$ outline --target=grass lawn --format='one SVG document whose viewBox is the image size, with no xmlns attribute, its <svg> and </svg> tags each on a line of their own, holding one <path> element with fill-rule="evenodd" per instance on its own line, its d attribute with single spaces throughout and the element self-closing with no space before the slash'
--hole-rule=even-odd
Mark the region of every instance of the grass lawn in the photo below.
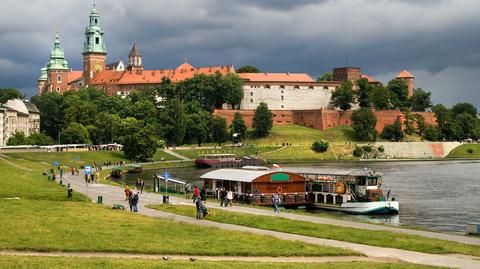
<svg viewBox="0 0 480 269">
<path fill-rule="evenodd" d="M 281 148 L 279 147 L 258 147 L 248 146 L 250 147 L 228 148 L 206 149 L 186 149 L 174 150 L 178 153 L 192 159 L 196 159 L 199 155 L 208 154 L 234 154 L 238 156 L 252 155 L 256 155 L 257 153 L 261 154 L 265 152 L 269 152 Z"/>
<path fill-rule="evenodd" d="M 5 153 L 7 156 L 18 159 L 22 159 L 37 162 L 44 162 L 52 165 L 54 161 L 58 161 L 60 165 L 69 166 L 77 165 L 90 164 L 93 162 L 102 163 L 105 161 L 121 161 L 130 162 L 125 157 L 121 151 L 102 151 L 98 152 L 94 151 L 87 151 L 83 152 L 39 152 L 17 153 Z M 167 160 L 176 160 L 177 158 L 171 155 L 166 153 L 162 150 L 158 149 L 154 157 L 154 160 L 159 161 L 163 157 Z M 79 158 L 79 161 L 72 160 L 75 158 Z"/>
<path fill-rule="evenodd" d="M 339 126 L 322 131 L 317 129 L 304 127 L 299 125 L 289 125 L 285 126 L 274 126 L 267 137 L 258 139 L 248 139 L 245 143 L 254 144 L 262 146 L 280 146 L 284 143 L 292 143 L 292 145 L 300 145 L 311 146 L 312 143 L 317 140 L 323 140 L 341 142 L 353 140 L 353 128 L 346 126 Z"/>
<path fill-rule="evenodd" d="M 447 158 L 480 158 L 480 144 L 465 144 L 459 146 L 455 148 L 448 154 Z"/>
<path fill-rule="evenodd" d="M 370 245 L 377 246 L 395 248 L 437 254 L 456 253 L 476 256 L 480 256 L 480 246 L 441 240 L 412 235 L 401 234 L 385 231 L 375 231 L 351 228 L 293 220 L 279 217 L 262 216 L 233 212 L 223 210 L 209 209 L 213 213 L 207 217 L 209 220 L 240 225 L 257 228 L 310 236 Z M 182 215 L 193 215 L 196 209 L 192 206 L 182 205 L 153 205 L 149 207 Z"/>
<path fill-rule="evenodd" d="M 201 255 L 231 255 L 250 256 L 254 255 L 277 256 L 309 256 L 356 255 L 351 251 L 337 248 L 325 247 L 298 242 L 278 240 L 276 238 L 176 222 L 169 219 L 153 218 L 124 211 L 113 210 L 107 207 L 86 202 L 66 201 L 66 190 L 55 183 L 49 182 L 40 173 L 42 164 L 16 160 L 10 164 L 0 159 L 0 168 L 2 172 L 0 198 L 18 196 L 20 200 L 0 199 L 0 215 L 5 219 L 0 237 L 0 249 L 47 251 L 120 252 Z M 13 165 L 23 165 L 29 167 L 30 171 L 23 170 Z"/>
<path fill-rule="evenodd" d="M 335 142 L 331 142 L 327 151 L 323 153 L 318 153 L 313 151 L 310 146 L 295 146 L 287 147 L 281 150 L 271 153 L 261 154 L 262 158 L 272 161 L 277 162 L 307 162 L 311 161 L 332 160 L 353 160 L 357 159 L 352 156 L 353 148 L 354 150 L 355 145 L 350 143 Z"/>
<path fill-rule="evenodd" d="M 187 261 L 173 261 L 153 260 L 131 259 L 95 258 L 45 257 L 28 257 L 0 256 L 0 267 L 16 269 L 19 268 L 25 269 L 29 268 L 42 269 L 62 269 L 66 268 L 75 269 L 94 268 L 103 269 L 154 269 L 163 268 L 167 269 L 174 268 L 201 269 L 214 268 L 219 269 L 242 268 L 246 268 L 269 269 L 273 268 L 280 269 L 289 269 L 293 268 L 304 269 L 352 269 L 350 268 L 363 269 L 377 268 L 382 269 L 418 269 L 440 268 L 438 267 L 426 266 L 402 263 L 380 263 L 360 262 L 308 263 L 279 263 L 257 262 L 223 261 L 197 261 L 193 262 Z"/>
</svg>

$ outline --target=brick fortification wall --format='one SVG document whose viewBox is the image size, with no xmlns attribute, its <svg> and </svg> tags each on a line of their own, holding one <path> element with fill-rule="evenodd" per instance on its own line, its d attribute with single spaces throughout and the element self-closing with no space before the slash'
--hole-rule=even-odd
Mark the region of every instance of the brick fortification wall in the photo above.
<svg viewBox="0 0 480 269">
<path fill-rule="evenodd" d="M 293 111 L 287 110 L 273 110 L 272 113 L 274 114 L 273 123 L 274 126 L 295 124 L 317 129 L 324 130 L 338 126 L 344 125 L 349 126 L 352 124 L 351 118 L 353 111 L 323 110 L 297 110 Z M 382 132 L 385 125 L 392 124 L 398 119 L 403 123 L 405 119 L 404 114 L 398 110 L 387 110 L 383 111 L 374 111 L 377 121 L 376 128 L 377 132 Z M 252 128 L 252 122 L 254 114 L 254 110 L 215 110 L 214 115 L 220 116 L 226 119 L 229 125 L 233 119 L 234 114 L 238 112 L 241 114 L 247 126 Z M 421 114 L 425 119 L 426 125 L 436 125 L 436 119 L 433 112 L 415 112 L 412 114 Z"/>
</svg>

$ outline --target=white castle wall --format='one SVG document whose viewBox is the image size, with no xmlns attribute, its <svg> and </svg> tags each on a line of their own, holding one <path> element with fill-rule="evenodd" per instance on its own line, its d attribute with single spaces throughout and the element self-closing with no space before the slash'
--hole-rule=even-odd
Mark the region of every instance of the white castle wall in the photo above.
<svg viewBox="0 0 480 269">
<path fill-rule="evenodd" d="M 463 143 L 457 142 L 376 142 L 374 147 L 378 147 L 382 144 L 385 149 L 385 154 L 388 156 L 398 158 L 442 158 L 447 156 L 451 150 Z"/>
</svg>

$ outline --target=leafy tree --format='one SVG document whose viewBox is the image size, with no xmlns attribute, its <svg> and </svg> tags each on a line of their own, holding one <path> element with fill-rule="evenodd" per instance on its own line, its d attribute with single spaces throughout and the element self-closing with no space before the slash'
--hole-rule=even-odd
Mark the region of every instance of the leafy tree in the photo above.
<svg viewBox="0 0 480 269">
<path fill-rule="evenodd" d="M 110 114 L 107 112 L 101 112 L 96 115 L 94 121 L 93 128 L 90 127 L 89 131 L 91 140 L 96 144 L 102 144 L 106 143 L 117 142 L 120 135 L 122 120 L 118 115 L 114 114 Z"/>
<path fill-rule="evenodd" d="M 34 133 L 27 137 L 27 144 L 32 145 L 40 145 L 38 146 L 50 145 L 54 144 L 54 140 L 50 137 L 44 134 L 40 133 Z"/>
<path fill-rule="evenodd" d="M 455 118 L 456 123 L 459 125 L 462 130 L 462 137 L 463 139 L 467 138 L 476 139 L 480 138 L 480 124 L 476 116 L 474 116 L 468 112 L 464 112 L 464 113 L 457 115 Z"/>
<path fill-rule="evenodd" d="M 362 78 L 358 80 L 357 79 L 356 83 L 358 87 L 357 93 L 359 106 L 363 108 L 370 108 L 370 101 L 369 97 L 371 88 L 371 86 L 368 82 L 368 79 L 364 78 Z"/>
<path fill-rule="evenodd" d="M 7 146 L 28 145 L 27 139 L 24 133 L 16 131 L 7 141 Z"/>
<path fill-rule="evenodd" d="M 333 75 L 333 73 L 331 72 L 327 72 L 325 73 L 321 76 L 317 78 L 317 82 L 326 81 L 332 81 L 334 80 Z"/>
<path fill-rule="evenodd" d="M 362 108 L 352 113 L 352 126 L 355 132 L 355 136 L 357 140 L 364 141 L 374 141 L 376 138 L 376 133 L 375 128 L 377 120 L 373 112 L 366 108 Z"/>
<path fill-rule="evenodd" d="M 404 108 L 408 107 L 408 87 L 405 81 L 401 80 L 393 79 L 388 84 L 388 88 L 390 92 L 391 96 L 391 100 L 393 107 L 397 109 Z"/>
<path fill-rule="evenodd" d="M 405 111 L 404 113 L 405 119 L 405 130 L 404 130 L 406 134 L 412 135 L 415 131 L 415 118 L 413 114 L 409 111 Z"/>
<path fill-rule="evenodd" d="M 4 104 L 5 103 L 9 100 L 14 99 L 24 99 L 25 97 L 21 92 L 16 89 L 8 88 L 4 88 L 6 89 L 0 89 L 0 104 Z"/>
<path fill-rule="evenodd" d="M 230 126 L 232 136 L 235 132 L 236 133 L 238 134 L 240 139 L 246 138 L 247 132 L 247 127 L 244 120 L 239 112 L 236 112 L 234 115 L 232 122 Z"/>
<path fill-rule="evenodd" d="M 243 80 L 237 75 L 233 73 L 228 73 L 221 78 L 220 87 L 225 94 L 222 101 L 226 103 L 230 104 L 233 109 L 236 108 L 243 98 Z"/>
<path fill-rule="evenodd" d="M 144 161 L 154 156 L 157 149 L 158 140 L 155 135 L 154 127 L 150 124 L 144 122 L 144 121 L 133 118 L 126 118 L 122 124 L 123 134 L 120 139 L 122 143 L 123 147 L 123 151 L 126 157 L 131 160 L 138 161 Z"/>
<path fill-rule="evenodd" d="M 328 150 L 329 144 L 327 141 L 319 140 L 321 141 L 316 141 L 312 144 L 311 149 L 316 152 L 320 152 L 318 153 L 324 152 Z"/>
<path fill-rule="evenodd" d="M 236 70 L 236 73 L 260 73 L 261 71 L 256 67 L 248 65 L 244 66 L 243 66 Z"/>
<path fill-rule="evenodd" d="M 332 104 L 336 107 L 340 108 L 340 109 L 345 111 L 350 109 L 355 101 L 355 94 L 353 90 L 353 83 L 348 80 L 343 82 L 340 86 L 333 91 L 331 97 L 330 104 Z"/>
<path fill-rule="evenodd" d="M 211 123 L 211 117 L 210 113 L 202 109 L 198 103 L 194 102 L 186 105 L 186 117 L 185 121 L 187 126 L 185 134 L 184 142 L 189 143 L 196 143 L 200 146 L 207 141 L 210 129 Z"/>
<path fill-rule="evenodd" d="M 72 122 L 64 128 L 61 132 L 61 136 L 60 140 L 62 144 L 91 144 L 91 139 L 90 141 L 88 130 L 85 126 L 81 124 L 76 122 Z"/>
<path fill-rule="evenodd" d="M 221 117 L 215 116 L 212 120 L 211 130 L 212 134 L 212 140 L 216 142 L 220 145 L 224 142 L 228 140 L 228 138 L 227 123 L 225 119 Z"/>
<path fill-rule="evenodd" d="M 424 138 L 430 141 L 436 141 L 438 140 L 440 135 L 439 136 L 439 131 L 437 127 L 433 126 L 429 126 L 425 128 Z"/>
<path fill-rule="evenodd" d="M 438 135 L 439 135 L 438 139 L 446 139 L 446 134 L 447 132 L 446 127 L 447 123 L 450 119 L 450 113 L 448 109 L 444 106 L 441 104 L 439 104 L 432 107 L 432 110 L 435 114 L 438 130 L 439 131 Z"/>
<path fill-rule="evenodd" d="M 40 96 L 33 96 L 31 99 L 32 103 L 35 104 L 40 111 L 40 130 L 50 137 L 57 138 L 60 131 L 64 125 L 64 97 L 54 92 L 52 93 L 46 93 Z"/>
<path fill-rule="evenodd" d="M 268 135 L 273 125 L 273 115 L 269 109 L 267 104 L 263 102 L 261 102 L 257 108 L 256 108 L 252 123 L 254 130 L 254 135 L 258 137 L 264 137 Z"/>
<path fill-rule="evenodd" d="M 374 108 L 378 110 L 385 110 L 389 108 L 390 104 L 390 93 L 388 89 L 382 85 L 372 85 L 370 90 L 369 99 Z"/>
<path fill-rule="evenodd" d="M 464 136 L 462 126 L 459 125 L 457 121 L 453 120 L 448 120 L 450 121 L 447 121 L 444 127 L 444 130 L 441 131 L 442 136 L 447 140 L 451 141 L 456 140 L 462 140 Z"/>
<path fill-rule="evenodd" d="M 157 114 L 157 110 L 153 102 L 147 99 L 141 99 L 133 103 L 130 107 L 130 111 L 129 115 L 139 120 L 142 120 L 146 122 L 154 125 L 156 122 Z"/>
<path fill-rule="evenodd" d="M 453 115 L 459 115 L 465 113 L 467 113 L 471 115 L 476 117 L 477 115 L 477 111 L 476 107 L 469 103 L 459 103 L 452 107 L 451 111 Z"/>
<path fill-rule="evenodd" d="M 381 134 L 382 138 L 398 142 L 399 141 L 401 141 L 404 137 L 404 132 L 403 132 L 401 123 L 399 119 L 398 119 L 393 123 L 395 124 L 385 125 L 385 126 Z"/>
<path fill-rule="evenodd" d="M 423 136 L 425 132 L 427 126 L 426 125 L 425 118 L 420 114 L 413 114 L 413 117 L 415 121 L 417 128 L 419 134 Z"/>
<path fill-rule="evenodd" d="M 418 88 L 414 93 L 412 97 L 411 98 L 411 107 L 412 111 L 417 111 L 422 112 L 431 107 L 432 107 L 431 97 L 430 99 L 431 94 L 430 92 L 426 92 L 424 91 L 420 88 Z"/>
</svg>

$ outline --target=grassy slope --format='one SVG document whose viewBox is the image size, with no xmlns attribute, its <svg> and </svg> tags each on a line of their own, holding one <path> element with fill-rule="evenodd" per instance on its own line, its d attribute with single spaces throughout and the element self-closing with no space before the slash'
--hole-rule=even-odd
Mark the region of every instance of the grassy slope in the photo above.
<svg viewBox="0 0 480 269">
<path fill-rule="evenodd" d="M 333 268 L 340 269 L 353 269 L 351 268 L 364 269 L 376 268 L 383 269 L 417 269 L 440 268 L 436 267 L 400 263 L 396 264 L 380 263 L 356 262 L 348 263 L 344 262 L 326 263 L 275 263 L 228 261 L 222 262 L 200 261 L 191 262 L 189 261 L 175 261 L 128 259 L 98 258 L 80 258 L 58 257 L 24 257 L 0 256 L 0 268 L 15 268 L 58 269 L 68 268 L 73 269 L 95 268 L 110 269 L 147 269 L 162 268 L 167 269 L 176 268 L 201 269 L 214 268 L 218 269 L 245 268 L 270 269 L 270 268 L 285 269 L 297 268 L 300 269 L 329 269 Z"/>
<path fill-rule="evenodd" d="M 447 158 L 480 158 L 480 144 L 464 144 L 466 145 L 461 145 L 455 148 L 448 154 Z M 472 154 L 468 152 L 469 148 L 473 150 Z"/>
<path fill-rule="evenodd" d="M 354 144 L 337 142 L 331 142 L 327 151 L 323 153 L 318 153 L 311 150 L 310 146 L 295 146 L 287 147 L 281 150 L 270 153 L 262 154 L 261 155 L 263 158 L 274 162 L 293 162 L 291 161 L 302 162 L 328 160 L 353 160 L 355 159 L 352 154 L 354 148 Z"/>
<path fill-rule="evenodd" d="M 117 151 L 109 151 L 101 152 L 87 151 L 85 152 L 40 152 L 18 153 L 6 153 L 5 155 L 9 156 L 13 158 L 22 159 L 28 160 L 36 162 L 45 162 L 51 165 L 54 161 L 58 161 L 62 165 L 69 166 L 95 162 L 100 163 L 107 161 L 124 161 L 128 162 L 128 161 L 123 154 L 123 152 Z M 158 161 L 163 157 L 167 160 L 176 160 L 177 158 L 171 155 L 164 152 L 163 150 L 159 149 L 153 158 Z M 74 161 L 73 158 L 79 158 L 79 161 Z"/>
<path fill-rule="evenodd" d="M 271 237 L 238 232 L 228 231 L 189 224 L 182 224 L 166 219 L 152 218 L 128 212 L 113 210 L 101 205 L 75 201 L 57 201 L 65 199 L 66 191 L 57 184 L 49 182 L 39 173 L 44 165 L 25 161 L 13 161 L 19 165 L 24 165 L 33 171 L 23 171 L 0 160 L 2 175 L 0 179 L 2 197 L 20 196 L 22 200 L 8 200 L 0 199 L 0 214 L 5 220 L 2 225 L 2 230 L 9 232 L 0 233 L 0 249 L 34 250 L 41 251 L 90 251 L 154 253 L 209 255 L 283 255 L 287 256 L 306 255 L 353 255 L 352 251 L 281 240 Z"/>
<path fill-rule="evenodd" d="M 401 234 L 385 231 L 374 231 L 350 228 L 292 220 L 279 217 L 259 216 L 252 217 L 252 215 L 221 210 L 209 209 L 213 213 L 207 218 L 210 220 L 225 223 L 237 224 L 245 226 L 310 236 L 364 244 L 378 246 L 395 248 L 430 253 L 437 253 L 441 254 L 450 253 L 457 253 L 469 255 L 480 256 L 480 246 L 459 243 L 428 238 L 412 235 Z M 153 208 L 183 215 L 193 215 L 195 211 L 194 207 L 183 205 L 154 205 Z"/>
</svg>

